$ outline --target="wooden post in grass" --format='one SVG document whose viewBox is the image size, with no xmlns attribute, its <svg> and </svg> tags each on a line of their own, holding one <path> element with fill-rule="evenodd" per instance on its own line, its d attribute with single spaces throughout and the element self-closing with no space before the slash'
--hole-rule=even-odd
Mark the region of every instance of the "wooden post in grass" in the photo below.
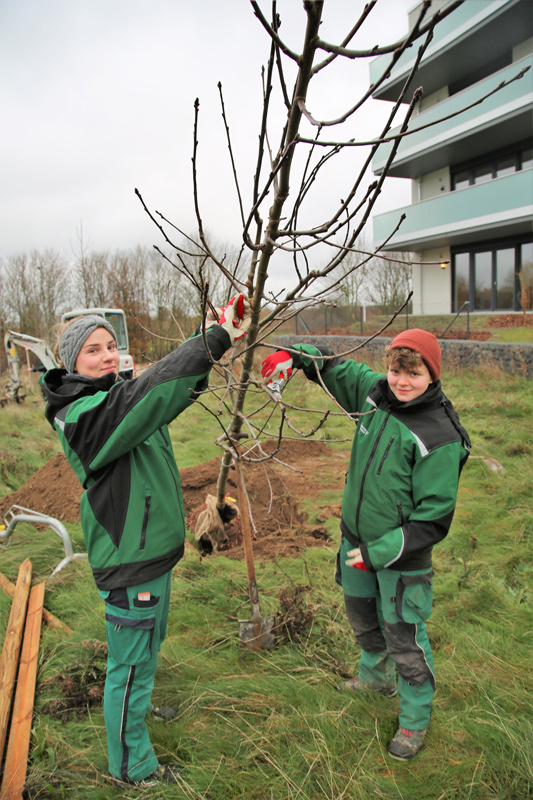
<svg viewBox="0 0 533 800">
<path fill-rule="evenodd" d="M 24 635 L 8 744 L 0 793 L 0 800 L 21 800 L 26 777 L 37 670 L 39 644 L 42 618 L 45 584 L 41 583 L 32 588 L 28 605 Z"/>
<path fill-rule="evenodd" d="M 46 625 L 51 628 L 58 628 L 68 635 L 72 634 L 72 630 L 65 624 L 45 608 L 43 608 L 42 616 Z M 15 585 L 4 575 L 0 571 L 0 587 L 8 596 L 13 597 L 15 592 Z"/>
<path fill-rule="evenodd" d="M 32 577 L 32 565 L 30 559 L 26 559 L 20 566 L 11 610 L 6 630 L 2 653 L 0 657 L 0 763 L 3 755 L 12 697 L 16 676 L 19 655 Z"/>
</svg>

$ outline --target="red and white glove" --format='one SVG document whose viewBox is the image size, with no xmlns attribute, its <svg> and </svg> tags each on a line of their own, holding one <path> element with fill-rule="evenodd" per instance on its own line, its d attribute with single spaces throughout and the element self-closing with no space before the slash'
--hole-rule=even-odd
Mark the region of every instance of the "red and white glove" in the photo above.
<svg viewBox="0 0 533 800">
<path fill-rule="evenodd" d="M 227 331 L 230 337 L 232 345 L 246 335 L 251 323 L 250 310 L 250 305 L 242 293 L 231 299 L 226 307 L 220 311 L 220 318 L 218 323 Z"/>
<path fill-rule="evenodd" d="M 360 548 L 356 548 L 346 553 L 349 558 L 345 561 L 345 564 L 359 570 L 368 571 L 368 570 L 364 564 L 361 554 Z"/>
<path fill-rule="evenodd" d="M 273 381 L 281 380 L 286 381 L 292 373 L 293 360 L 291 356 L 287 351 L 280 350 L 272 353 L 263 360 L 261 366 L 261 374 L 267 385 Z"/>
</svg>

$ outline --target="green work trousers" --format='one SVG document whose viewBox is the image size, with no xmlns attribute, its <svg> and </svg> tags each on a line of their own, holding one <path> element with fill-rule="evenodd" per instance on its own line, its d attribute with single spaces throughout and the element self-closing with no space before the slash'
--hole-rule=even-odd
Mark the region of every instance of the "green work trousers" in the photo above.
<svg viewBox="0 0 533 800">
<path fill-rule="evenodd" d="M 345 565 L 347 552 L 354 548 L 343 536 L 339 553 L 340 569 L 347 617 L 361 650 L 358 678 L 362 685 L 375 690 L 396 686 L 396 668 L 398 672 L 397 690 L 400 700 L 400 726 L 412 730 L 427 728 L 430 722 L 432 701 L 435 689 L 434 667 L 430 644 L 427 636 L 425 624 L 431 613 L 432 601 L 432 570 L 400 571 L 386 568 L 374 574 Z"/>
<path fill-rule="evenodd" d="M 109 768 L 110 774 L 124 781 L 138 781 L 150 775 L 159 765 L 151 744 L 145 718 L 152 708 L 151 698 L 158 659 L 158 654 L 166 634 L 170 597 L 171 571 L 156 579 L 123 589 L 100 593 L 106 603 L 106 617 L 108 652 L 107 672 L 104 695 L 104 714 L 108 743 Z"/>
</svg>

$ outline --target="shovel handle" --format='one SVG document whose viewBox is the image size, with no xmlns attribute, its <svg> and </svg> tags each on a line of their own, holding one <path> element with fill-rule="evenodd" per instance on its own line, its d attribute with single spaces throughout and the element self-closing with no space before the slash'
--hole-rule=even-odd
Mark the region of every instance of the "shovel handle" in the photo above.
<svg viewBox="0 0 533 800">
<path fill-rule="evenodd" d="M 251 603 L 255 601 L 252 596 L 252 592 L 255 586 L 255 596 L 258 597 L 252 544 L 250 520 L 247 498 L 245 489 L 243 472 L 239 462 L 238 466 L 239 478 L 239 492 L 241 520 L 241 525 L 243 537 L 243 543 Z M 259 602 L 256 598 L 255 602 Z"/>
</svg>

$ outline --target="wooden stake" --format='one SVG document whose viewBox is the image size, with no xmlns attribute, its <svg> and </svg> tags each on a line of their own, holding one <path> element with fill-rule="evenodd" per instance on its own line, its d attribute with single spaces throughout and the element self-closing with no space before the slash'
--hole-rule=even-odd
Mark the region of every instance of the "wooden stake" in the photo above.
<svg viewBox="0 0 533 800">
<path fill-rule="evenodd" d="M 38 661 L 39 642 L 41 629 L 45 584 L 41 583 L 31 589 L 29 600 L 14 703 L 8 744 L 0 793 L 0 800 L 22 800 L 22 796 L 26 777 Z"/>
<path fill-rule="evenodd" d="M 6 738 L 7 728 L 18 664 L 18 660 L 23 632 L 32 576 L 32 565 L 30 559 L 26 559 L 20 566 L 12 605 L 5 636 L 0 662 L 0 763 L 3 755 Z"/>
<path fill-rule="evenodd" d="M 51 613 L 47 609 L 43 608 L 43 619 L 46 625 L 51 628 L 58 628 L 68 635 L 72 634 L 72 630 L 70 628 Z M 0 588 L 9 596 L 14 597 L 15 585 L 4 575 L 0 572 Z"/>
<path fill-rule="evenodd" d="M 37 669 L 39 642 L 42 618 L 45 584 L 41 583 L 31 590 L 28 607 L 14 704 L 8 745 L 0 794 L 0 800 L 21 800 L 25 781 L 27 765 Z"/>
</svg>

